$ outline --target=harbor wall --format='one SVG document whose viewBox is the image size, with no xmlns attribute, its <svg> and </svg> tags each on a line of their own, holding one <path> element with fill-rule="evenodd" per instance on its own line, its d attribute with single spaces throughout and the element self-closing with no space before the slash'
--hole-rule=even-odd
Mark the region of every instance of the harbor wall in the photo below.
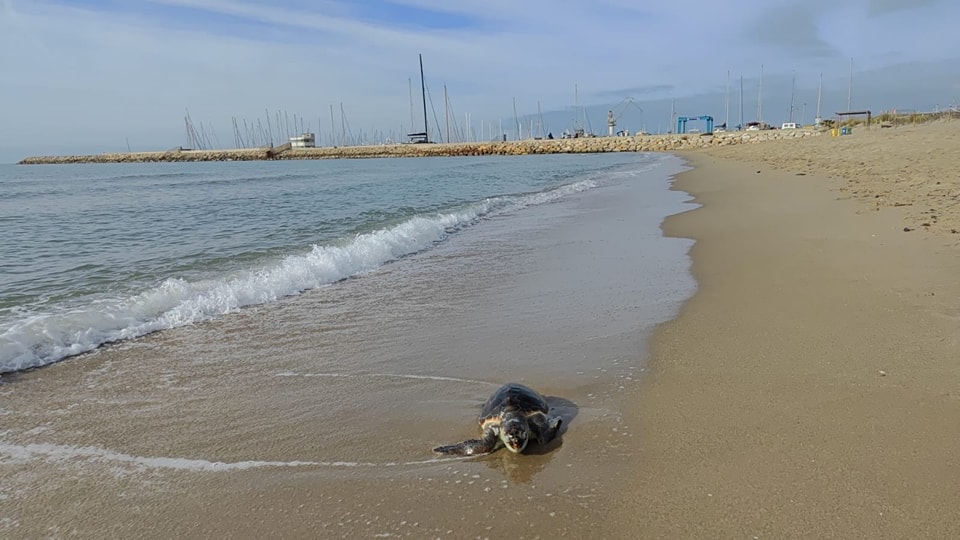
<svg viewBox="0 0 960 540">
<path fill-rule="evenodd" d="M 289 144 L 271 148 L 215 150 L 175 150 L 156 152 L 106 153 L 93 155 L 37 156 L 24 158 L 19 164 L 123 163 L 130 162 L 243 161 L 281 159 L 347 159 L 401 157 L 512 155 L 575 153 L 631 152 L 669 152 L 707 147 L 757 143 L 770 140 L 798 138 L 823 135 L 824 131 L 803 129 L 799 130 L 779 130 L 724 132 L 709 134 L 681 134 L 608 137 L 592 137 L 569 139 L 533 139 L 518 141 L 438 144 L 406 144 L 305 148 L 291 148 Z"/>
</svg>

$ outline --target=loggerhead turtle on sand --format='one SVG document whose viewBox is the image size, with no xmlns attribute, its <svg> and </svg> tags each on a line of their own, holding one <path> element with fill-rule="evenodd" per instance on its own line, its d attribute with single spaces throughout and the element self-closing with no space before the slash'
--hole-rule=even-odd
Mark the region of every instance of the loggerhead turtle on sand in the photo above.
<svg viewBox="0 0 960 540">
<path fill-rule="evenodd" d="M 521 453 L 531 439 L 542 445 L 551 441 L 556 435 L 562 422 L 561 418 L 548 416 L 548 405 L 544 397 L 529 387 L 518 383 L 507 383 L 502 386 L 486 401 L 479 418 L 479 423 L 483 432 L 481 439 L 472 439 L 456 444 L 437 447 L 433 451 L 442 454 L 467 456 L 484 454 L 494 451 L 501 444 L 514 453 Z"/>
</svg>

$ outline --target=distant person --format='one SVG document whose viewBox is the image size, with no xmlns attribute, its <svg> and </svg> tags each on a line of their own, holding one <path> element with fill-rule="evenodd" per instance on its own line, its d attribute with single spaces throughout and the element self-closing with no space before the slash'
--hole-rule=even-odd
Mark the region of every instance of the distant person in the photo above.
<svg viewBox="0 0 960 540">
<path fill-rule="evenodd" d="M 552 132 L 548 132 L 547 137 L 547 139 L 551 139 L 552 140 L 554 138 L 552 134 Z"/>
</svg>

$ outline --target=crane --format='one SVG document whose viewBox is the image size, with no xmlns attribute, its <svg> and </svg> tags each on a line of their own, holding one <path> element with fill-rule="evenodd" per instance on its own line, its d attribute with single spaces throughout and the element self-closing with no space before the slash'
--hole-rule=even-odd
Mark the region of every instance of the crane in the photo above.
<svg viewBox="0 0 960 540">
<path fill-rule="evenodd" d="M 629 109 L 634 108 L 640 112 L 640 129 L 636 130 L 639 132 L 643 132 L 643 109 L 636 103 L 632 97 L 627 97 L 622 100 L 612 109 L 608 113 L 608 125 L 609 135 L 613 136 L 613 129 L 616 125 L 617 122 Z"/>
<path fill-rule="evenodd" d="M 690 117 L 680 116 L 677 120 L 677 133 L 680 134 L 686 133 L 686 124 L 688 120 L 704 120 L 706 123 L 706 129 L 705 133 L 709 134 L 713 132 L 713 117 L 708 115 L 703 115 L 699 116 L 694 116 Z"/>
</svg>

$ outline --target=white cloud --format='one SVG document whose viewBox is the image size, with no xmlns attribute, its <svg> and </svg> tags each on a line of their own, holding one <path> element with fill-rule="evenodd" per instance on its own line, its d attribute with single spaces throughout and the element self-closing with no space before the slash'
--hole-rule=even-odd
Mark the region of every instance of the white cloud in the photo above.
<svg viewBox="0 0 960 540">
<path fill-rule="evenodd" d="M 818 72 L 845 77 L 851 55 L 857 70 L 878 69 L 897 63 L 949 59 L 959 56 L 960 42 L 950 24 L 960 16 L 960 5 L 928 2 L 916 9 L 900 10 L 900 4 L 861 1 L 842 5 L 794 0 L 721 2 L 681 1 L 651 5 L 625 0 L 574 1 L 558 0 L 455 2 L 436 0 L 403 0 L 394 3 L 443 13 L 470 22 L 450 29 L 418 27 L 417 21 L 384 21 L 384 17 L 357 16 L 357 4 L 336 1 L 277 4 L 230 0 L 163 0 L 127 2 L 121 12 L 50 2 L 16 3 L 6 0 L 0 5 L 0 60 L 9 74 L 0 83 L 8 106 L 0 112 L 0 163 L 31 154 L 125 150 L 127 137 L 134 149 L 160 149 L 185 144 L 183 117 L 188 107 L 195 122 L 214 125 L 223 144 L 232 144 L 230 117 L 253 120 L 281 109 L 303 117 L 323 134 L 329 129 L 329 107 L 343 105 L 353 131 L 410 129 L 407 78 L 418 79 L 417 54 L 422 52 L 435 110 L 442 114 L 442 85 L 446 83 L 457 114 L 470 113 L 475 122 L 512 116 L 513 97 L 521 114 L 534 111 L 539 99 L 544 110 L 569 110 L 577 83 L 583 102 L 620 101 L 611 94 L 621 89 L 661 88 L 680 100 L 722 91 L 727 69 L 755 83 L 762 62 L 769 77 L 797 72 L 800 80 L 813 85 Z M 189 8 L 198 16 L 177 20 L 168 15 Z M 939 90 L 920 84 L 918 94 Z M 925 99 L 943 105 L 951 98 Z M 775 41 L 781 31 L 791 38 Z"/>
</svg>

